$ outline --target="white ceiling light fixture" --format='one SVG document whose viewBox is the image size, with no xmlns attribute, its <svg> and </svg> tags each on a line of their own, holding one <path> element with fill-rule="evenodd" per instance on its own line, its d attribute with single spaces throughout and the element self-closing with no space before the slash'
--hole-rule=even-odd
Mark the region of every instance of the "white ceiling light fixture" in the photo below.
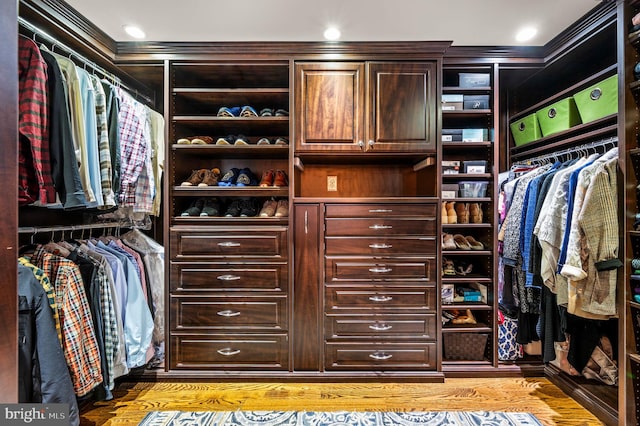
<svg viewBox="0 0 640 426">
<path fill-rule="evenodd" d="M 537 34 L 538 30 L 534 27 L 522 27 L 524 28 L 520 29 L 516 35 L 516 40 L 519 42 L 526 42 L 532 40 Z"/>
<path fill-rule="evenodd" d="M 324 36 L 326 40 L 333 41 L 335 41 L 339 39 L 341 35 L 341 33 L 339 29 L 335 27 L 328 27 L 324 32 Z"/>
<path fill-rule="evenodd" d="M 145 32 L 140 28 L 134 25 L 124 25 L 123 27 L 126 33 L 130 36 L 137 39 L 144 39 L 146 36 Z"/>
</svg>

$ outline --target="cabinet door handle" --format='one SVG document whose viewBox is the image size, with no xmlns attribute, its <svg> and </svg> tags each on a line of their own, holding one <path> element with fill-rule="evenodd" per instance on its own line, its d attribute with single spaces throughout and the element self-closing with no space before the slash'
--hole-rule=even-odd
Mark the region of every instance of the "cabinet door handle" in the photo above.
<svg viewBox="0 0 640 426">
<path fill-rule="evenodd" d="M 309 211 L 305 210 L 304 224 L 305 234 L 308 234 L 308 212 Z"/>
<path fill-rule="evenodd" d="M 384 229 L 392 229 L 392 225 L 387 225 L 376 224 L 369 226 L 369 229 L 379 230 Z"/>
<path fill-rule="evenodd" d="M 369 146 L 372 147 L 374 146 L 375 142 L 374 140 L 369 140 L 368 143 Z"/>
<path fill-rule="evenodd" d="M 375 244 L 370 244 L 369 247 L 373 249 L 385 249 L 392 248 L 393 246 L 389 244 L 381 243 L 373 243 Z"/>
<path fill-rule="evenodd" d="M 369 326 L 370 329 L 377 331 L 387 331 L 393 328 L 394 327 L 385 323 L 377 323 Z"/>
<path fill-rule="evenodd" d="M 235 242 L 221 242 L 217 244 L 219 245 L 217 246 L 224 247 L 238 247 L 242 244 Z"/>
<path fill-rule="evenodd" d="M 233 317 L 241 315 L 241 312 L 237 311 L 228 310 L 225 310 L 217 312 L 217 315 L 225 317 Z"/>
<path fill-rule="evenodd" d="M 370 300 L 374 302 L 385 302 L 390 301 L 394 298 L 391 296 L 386 296 L 377 295 L 373 296 L 370 296 L 369 299 Z"/>
<path fill-rule="evenodd" d="M 240 280 L 241 278 L 240 276 L 234 275 L 222 275 L 217 277 L 218 280 L 227 281 Z"/>
<path fill-rule="evenodd" d="M 373 273 L 387 273 L 392 271 L 392 268 L 369 268 L 369 271 Z"/>
<path fill-rule="evenodd" d="M 391 359 L 393 355 L 383 352 L 375 352 L 373 353 L 368 356 L 372 358 L 375 360 L 387 360 Z"/>
<path fill-rule="evenodd" d="M 364 142 L 361 140 L 358 141 L 358 146 L 360 147 L 364 147 Z"/>
<path fill-rule="evenodd" d="M 228 348 L 224 348 L 216 351 L 223 356 L 231 356 L 239 354 L 241 351 L 237 349 Z"/>
<path fill-rule="evenodd" d="M 371 209 L 370 208 L 369 213 L 391 213 L 394 211 L 391 209 Z"/>
</svg>

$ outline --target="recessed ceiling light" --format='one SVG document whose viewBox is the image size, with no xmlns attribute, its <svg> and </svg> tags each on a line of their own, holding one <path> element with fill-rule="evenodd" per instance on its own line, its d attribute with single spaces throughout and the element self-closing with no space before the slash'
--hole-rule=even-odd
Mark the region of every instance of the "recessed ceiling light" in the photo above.
<svg viewBox="0 0 640 426">
<path fill-rule="evenodd" d="M 123 27 L 126 33 L 132 37 L 138 39 L 142 39 L 146 37 L 146 35 L 144 31 L 138 27 L 133 25 L 124 25 Z"/>
<path fill-rule="evenodd" d="M 333 41 L 337 40 L 340 38 L 341 34 L 340 30 L 334 27 L 328 27 L 324 32 L 324 36 L 326 40 Z"/>
<path fill-rule="evenodd" d="M 530 40 L 534 38 L 537 33 L 537 29 L 533 27 L 525 27 L 521 29 L 520 29 L 516 35 L 516 40 L 519 42 L 525 42 Z"/>
</svg>

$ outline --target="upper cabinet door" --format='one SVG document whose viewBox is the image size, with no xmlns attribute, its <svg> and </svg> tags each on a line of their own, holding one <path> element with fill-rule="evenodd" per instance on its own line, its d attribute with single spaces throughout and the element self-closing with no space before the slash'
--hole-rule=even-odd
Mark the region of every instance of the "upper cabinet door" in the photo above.
<svg viewBox="0 0 640 426">
<path fill-rule="evenodd" d="M 366 145 L 366 151 L 402 152 L 409 151 L 417 152 L 436 151 L 436 83 L 435 62 L 405 63 L 386 63 L 370 62 L 368 66 L 368 92 L 367 107 L 369 111 Z"/>
<path fill-rule="evenodd" d="M 365 84 L 364 63 L 349 63 L 325 62 L 323 63 L 299 63 L 295 65 L 295 146 L 297 151 L 362 151 L 364 143 L 365 119 L 365 101 L 364 92 Z"/>
</svg>

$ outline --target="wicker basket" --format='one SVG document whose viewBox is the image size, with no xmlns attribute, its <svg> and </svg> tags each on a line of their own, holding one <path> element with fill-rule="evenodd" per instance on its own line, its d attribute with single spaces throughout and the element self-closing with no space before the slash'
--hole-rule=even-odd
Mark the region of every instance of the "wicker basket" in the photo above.
<svg viewBox="0 0 640 426">
<path fill-rule="evenodd" d="M 481 333 L 443 333 L 444 357 L 447 360 L 460 360 L 479 361 L 484 360 L 488 335 Z"/>
</svg>

